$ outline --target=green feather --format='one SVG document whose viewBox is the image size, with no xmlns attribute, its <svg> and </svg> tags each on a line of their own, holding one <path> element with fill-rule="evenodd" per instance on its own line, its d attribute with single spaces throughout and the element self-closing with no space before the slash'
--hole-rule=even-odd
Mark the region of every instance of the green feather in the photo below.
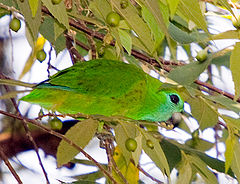
<svg viewBox="0 0 240 184">
<path fill-rule="evenodd" d="M 59 72 L 52 76 L 47 80 L 37 85 L 31 93 L 20 99 L 21 100 L 33 103 L 38 104 L 47 109 L 61 112 L 62 113 L 81 113 L 91 115 L 96 114 L 108 116 L 115 116 L 115 115 L 128 117 L 137 120 L 160 121 L 168 120 L 174 112 L 179 112 L 183 110 L 183 102 L 177 91 L 170 89 L 165 89 L 159 90 L 162 83 L 158 80 L 150 76 L 135 66 L 118 61 L 99 59 L 76 64 L 73 66 Z M 178 99 L 178 103 L 171 102 L 171 97 L 173 94 Z"/>
</svg>

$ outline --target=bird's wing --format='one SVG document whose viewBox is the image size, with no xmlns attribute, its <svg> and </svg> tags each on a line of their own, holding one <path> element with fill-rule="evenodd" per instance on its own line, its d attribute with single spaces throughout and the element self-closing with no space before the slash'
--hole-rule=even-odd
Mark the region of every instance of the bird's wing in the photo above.
<svg viewBox="0 0 240 184">
<path fill-rule="evenodd" d="M 83 94 L 98 96 L 107 96 L 116 97 L 124 95 L 134 88 L 135 85 L 140 85 L 138 84 L 142 82 L 143 88 L 146 87 L 146 74 L 140 69 L 133 65 L 131 65 L 118 61 L 105 60 L 99 59 L 77 64 L 71 67 L 61 71 L 54 75 L 47 81 L 39 84 L 36 88 L 53 88 L 72 91 Z"/>
</svg>

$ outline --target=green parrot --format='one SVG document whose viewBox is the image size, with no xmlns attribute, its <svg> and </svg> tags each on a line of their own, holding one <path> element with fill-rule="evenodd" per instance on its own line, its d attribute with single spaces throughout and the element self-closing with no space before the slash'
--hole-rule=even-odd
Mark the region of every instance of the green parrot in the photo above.
<svg viewBox="0 0 240 184">
<path fill-rule="evenodd" d="M 172 89 L 160 89 L 162 83 L 158 80 L 152 77 L 134 65 L 129 64 L 119 61 L 99 59 L 78 63 L 57 73 L 46 80 L 36 85 L 33 90 L 27 95 L 21 98 L 20 100 L 25 101 L 39 105 L 49 110 L 57 111 L 61 113 L 68 113 L 72 114 L 81 113 L 88 115 L 122 116 L 137 120 L 145 120 L 154 122 L 159 121 L 165 121 L 169 119 L 173 113 L 182 111 L 184 102 L 176 91 Z"/>
</svg>

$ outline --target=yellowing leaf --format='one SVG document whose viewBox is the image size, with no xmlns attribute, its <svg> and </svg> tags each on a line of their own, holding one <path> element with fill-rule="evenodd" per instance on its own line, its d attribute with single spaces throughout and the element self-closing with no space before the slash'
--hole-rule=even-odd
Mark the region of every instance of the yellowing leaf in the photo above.
<svg viewBox="0 0 240 184">
<path fill-rule="evenodd" d="M 129 184 L 133 184 L 138 183 L 139 177 L 139 171 L 137 167 L 131 162 L 127 163 L 125 159 L 119 146 L 116 146 L 114 152 L 113 158 L 118 168 L 124 177 L 128 182 Z M 124 184 L 125 182 L 123 180 L 115 170 L 114 168 L 112 172 L 114 178 L 115 178 L 117 182 L 122 183 Z"/>
<path fill-rule="evenodd" d="M 66 134 L 65 135 L 66 137 L 83 149 L 89 142 L 93 137 L 94 136 L 98 125 L 98 121 L 91 119 L 86 119 L 76 124 L 68 130 Z M 68 162 L 76 156 L 79 152 L 78 150 L 77 150 L 72 146 L 68 143 L 63 140 L 62 140 L 59 145 L 57 151 L 57 160 L 58 166 L 62 166 L 64 164 Z"/>
<path fill-rule="evenodd" d="M 39 0 L 28 0 L 32 13 L 32 17 L 35 17 L 36 13 L 37 13 L 38 5 Z"/>
<path fill-rule="evenodd" d="M 239 55 L 240 51 L 240 42 L 237 42 L 235 46 L 233 51 L 232 52 L 230 59 L 230 69 L 232 73 L 233 81 L 234 81 L 235 93 L 234 100 L 237 100 L 240 94 L 240 68 L 239 70 L 240 63 L 240 59 Z"/>
<path fill-rule="evenodd" d="M 115 136 L 117 144 L 121 150 L 124 157 L 128 164 L 131 158 L 134 159 L 136 165 L 138 163 L 142 148 L 141 140 L 135 138 L 138 136 L 139 136 L 139 132 L 134 124 L 132 123 L 121 122 L 114 128 L 115 134 Z M 132 138 L 136 140 L 137 142 L 137 149 L 133 152 L 128 151 L 125 146 L 125 143 L 128 138 Z"/>
<path fill-rule="evenodd" d="M 25 64 L 25 65 L 19 77 L 20 80 L 31 68 L 36 59 L 37 52 L 43 49 L 46 39 L 42 36 L 40 35 L 34 45 L 34 47 L 28 59 Z"/>
</svg>

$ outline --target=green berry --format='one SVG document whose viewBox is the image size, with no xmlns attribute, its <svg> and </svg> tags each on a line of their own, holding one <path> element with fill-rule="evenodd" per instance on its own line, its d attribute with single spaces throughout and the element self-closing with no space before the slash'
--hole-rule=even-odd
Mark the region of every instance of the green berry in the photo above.
<svg viewBox="0 0 240 184">
<path fill-rule="evenodd" d="M 154 147 L 154 145 L 152 141 L 148 139 L 146 142 L 146 144 L 149 148 L 153 149 Z"/>
<path fill-rule="evenodd" d="M 20 29 L 21 25 L 21 23 L 19 19 L 15 18 L 13 18 L 10 23 L 9 25 L 10 29 L 16 32 Z"/>
<path fill-rule="evenodd" d="M 60 3 L 62 0 L 51 0 L 52 2 L 52 4 L 56 5 Z"/>
<path fill-rule="evenodd" d="M 44 50 L 41 50 L 37 52 L 36 58 L 41 62 L 43 62 L 46 58 L 46 54 Z"/>
<path fill-rule="evenodd" d="M 113 27 L 115 27 L 119 25 L 120 19 L 120 15 L 118 13 L 114 12 L 111 12 L 107 15 L 106 20 L 107 24 L 108 24 Z"/>
<path fill-rule="evenodd" d="M 204 62 L 207 58 L 208 54 L 206 49 L 202 50 L 197 53 L 196 59 L 200 62 Z"/>
<path fill-rule="evenodd" d="M 124 9 L 128 6 L 128 0 L 122 0 L 120 3 L 121 8 Z"/>
<path fill-rule="evenodd" d="M 131 138 L 128 138 L 125 142 L 125 146 L 128 151 L 134 152 L 135 151 L 137 147 L 137 143 L 135 139 Z"/>
<path fill-rule="evenodd" d="M 61 130 L 63 125 L 61 121 L 57 118 L 52 118 L 54 119 L 50 120 L 49 125 L 50 123 L 51 128 L 54 130 Z"/>
</svg>

